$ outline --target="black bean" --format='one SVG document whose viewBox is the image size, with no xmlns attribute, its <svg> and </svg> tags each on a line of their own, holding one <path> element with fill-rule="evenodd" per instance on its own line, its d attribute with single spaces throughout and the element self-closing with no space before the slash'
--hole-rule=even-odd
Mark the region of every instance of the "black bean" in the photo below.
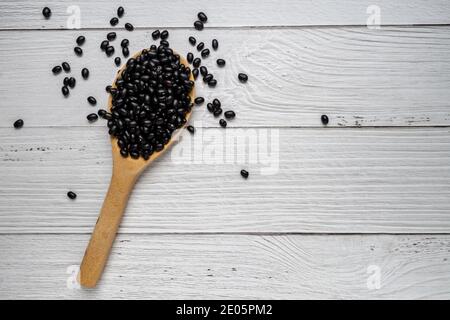
<svg viewBox="0 0 450 320">
<path fill-rule="evenodd" d="M 103 40 L 100 45 L 101 50 L 105 51 L 106 49 L 109 45 L 109 41 L 107 40 Z"/>
<path fill-rule="evenodd" d="M 116 65 L 116 66 L 120 66 L 121 64 L 121 58 L 119 57 L 115 57 L 114 61 Z"/>
<path fill-rule="evenodd" d="M 207 110 L 212 113 L 214 112 L 215 108 L 212 103 L 208 103 L 207 106 Z"/>
<path fill-rule="evenodd" d="M 187 126 L 187 130 L 192 134 L 194 134 L 195 130 L 195 129 L 192 125 L 188 125 L 190 126 Z"/>
<path fill-rule="evenodd" d="M 198 20 L 194 22 L 194 25 L 195 29 L 200 31 L 201 29 L 202 31 L 204 27 L 203 22 L 202 22 Z"/>
<path fill-rule="evenodd" d="M 208 70 L 206 66 L 201 66 L 199 70 L 200 70 L 200 74 L 203 76 L 206 76 L 208 74 Z"/>
<path fill-rule="evenodd" d="M 96 99 L 92 96 L 89 96 L 87 99 L 88 103 L 92 105 L 93 106 L 95 106 L 97 103 Z"/>
<path fill-rule="evenodd" d="M 190 52 L 189 52 L 186 57 L 187 61 L 190 63 L 192 63 L 194 58 L 193 54 Z"/>
<path fill-rule="evenodd" d="M 76 42 L 78 45 L 78 46 L 82 46 L 85 42 L 85 40 L 86 40 L 84 36 L 81 35 L 77 37 Z"/>
<path fill-rule="evenodd" d="M 62 93 L 64 96 L 68 96 L 69 94 L 69 90 L 67 86 L 63 86 L 61 89 Z"/>
<path fill-rule="evenodd" d="M 247 82 L 248 78 L 248 76 L 247 75 L 243 73 L 239 73 L 238 76 L 239 81 L 243 82 L 243 83 Z"/>
<path fill-rule="evenodd" d="M 121 42 L 121 46 L 122 48 L 124 47 L 128 47 L 129 45 L 129 40 L 125 38 L 125 40 L 124 38 Z"/>
<path fill-rule="evenodd" d="M 219 108 L 221 107 L 221 103 L 219 99 L 215 98 L 212 103 L 214 107 Z"/>
<path fill-rule="evenodd" d="M 92 113 L 87 116 L 87 120 L 90 122 L 94 122 L 94 121 L 98 120 L 98 115 L 96 113 Z"/>
<path fill-rule="evenodd" d="M 82 56 L 83 52 L 83 50 L 79 47 L 75 47 L 74 50 L 75 54 L 79 56 Z"/>
<path fill-rule="evenodd" d="M 67 197 L 73 200 L 76 199 L 77 196 L 76 193 L 75 193 L 71 191 L 70 191 L 68 192 L 67 193 Z"/>
<path fill-rule="evenodd" d="M 160 43 L 160 45 L 167 47 L 169 47 L 169 42 L 165 40 L 161 40 Z"/>
<path fill-rule="evenodd" d="M 219 122 L 220 126 L 224 128 L 227 126 L 227 122 L 223 119 L 220 119 Z"/>
<path fill-rule="evenodd" d="M 69 63 L 65 62 L 62 63 L 62 68 L 65 72 L 69 72 L 71 71 L 71 67 L 70 67 Z"/>
<path fill-rule="evenodd" d="M 70 78 L 69 77 L 65 77 L 63 80 L 63 84 L 64 86 L 68 86 L 69 84 L 69 80 Z"/>
<path fill-rule="evenodd" d="M 211 87 L 215 87 L 217 85 L 217 81 L 216 79 L 212 79 L 212 80 L 208 82 L 208 86 Z"/>
<path fill-rule="evenodd" d="M 113 41 L 115 40 L 117 36 L 115 32 L 109 32 L 107 35 L 107 40 L 109 41 Z"/>
<path fill-rule="evenodd" d="M 224 59 L 217 59 L 217 61 L 216 61 L 218 66 L 221 67 L 225 66 L 226 62 Z"/>
<path fill-rule="evenodd" d="M 213 39 L 212 42 L 212 47 L 215 51 L 216 49 L 217 51 L 219 44 L 217 39 Z"/>
<path fill-rule="evenodd" d="M 124 57 L 128 57 L 130 53 L 129 54 L 129 50 L 128 47 L 123 47 L 122 49 L 122 53 Z"/>
<path fill-rule="evenodd" d="M 124 148 L 120 150 L 120 152 L 121 156 L 125 158 L 128 157 L 129 154 L 127 149 Z"/>
<path fill-rule="evenodd" d="M 329 119 L 327 115 L 322 115 L 321 117 L 321 121 L 323 125 L 327 125 L 329 123 Z"/>
<path fill-rule="evenodd" d="M 44 7 L 42 11 L 43 16 L 47 19 L 49 19 L 51 15 L 51 9 L 47 7 Z"/>
<path fill-rule="evenodd" d="M 54 66 L 52 69 L 52 73 L 56 75 L 60 73 L 61 73 L 62 69 L 61 66 L 57 65 L 59 66 Z"/>
<path fill-rule="evenodd" d="M 76 83 L 76 79 L 74 77 L 70 77 L 68 82 L 68 86 L 73 89 L 75 87 Z"/>
<path fill-rule="evenodd" d="M 189 40 L 190 44 L 193 46 L 195 46 L 196 42 L 196 41 L 195 37 L 191 36 L 190 35 Z"/>
<path fill-rule="evenodd" d="M 152 32 L 152 36 L 153 40 L 155 40 L 159 39 L 161 34 L 160 31 L 161 30 L 156 30 Z"/>
<path fill-rule="evenodd" d="M 212 74 L 208 74 L 204 76 L 203 79 L 204 82 L 209 83 L 212 79 L 213 81 L 213 76 Z"/>
<path fill-rule="evenodd" d="M 197 15 L 199 20 L 205 23 L 206 21 L 207 23 L 207 19 L 208 19 L 205 13 L 201 12 L 200 11 Z"/>
<path fill-rule="evenodd" d="M 15 129 L 16 128 L 17 129 L 23 127 L 24 123 L 25 122 L 21 119 L 19 119 L 15 121 L 13 125 Z"/>
<path fill-rule="evenodd" d="M 130 23 L 125 23 L 125 29 L 128 31 L 132 31 L 134 30 L 134 26 Z"/>
<path fill-rule="evenodd" d="M 216 118 L 217 117 L 221 115 L 223 111 L 220 107 L 214 107 L 213 114 Z"/>
<path fill-rule="evenodd" d="M 198 79 L 197 78 L 199 74 L 199 69 L 195 68 L 192 70 L 192 72 L 194 79 Z"/>
<path fill-rule="evenodd" d="M 210 55 L 210 51 L 209 49 L 205 49 L 203 50 L 202 50 L 201 54 L 202 58 L 205 58 L 209 56 Z"/>
<path fill-rule="evenodd" d="M 107 111 L 103 109 L 99 109 L 97 113 L 100 117 L 105 118 L 106 114 L 108 113 Z"/>
<path fill-rule="evenodd" d="M 107 85 L 105 88 L 105 91 L 108 93 L 110 93 L 112 86 L 111 85 Z"/>
<path fill-rule="evenodd" d="M 111 26 L 115 26 L 119 23 L 119 19 L 116 17 L 112 17 L 114 18 L 111 18 L 110 22 Z"/>
<path fill-rule="evenodd" d="M 106 55 L 109 57 L 113 55 L 115 51 L 114 47 L 112 46 L 107 46 L 105 50 Z"/>
<path fill-rule="evenodd" d="M 123 17 L 123 16 L 125 12 L 124 8 L 121 6 L 119 7 L 118 7 L 117 11 L 117 15 L 119 18 Z"/>
<path fill-rule="evenodd" d="M 199 51 L 203 50 L 205 45 L 204 46 L 204 42 L 200 42 L 197 46 L 198 47 L 196 47 L 198 51 Z"/>
<path fill-rule="evenodd" d="M 82 78 L 84 79 L 88 79 L 89 75 L 89 70 L 87 68 L 83 68 L 81 71 Z"/>
<path fill-rule="evenodd" d="M 161 32 L 160 37 L 163 41 L 164 40 L 168 38 L 169 36 L 169 32 L 166 30 L 165 30 Z"/>
<path fill-rule="evenodd" d="M 224 114 L 224 115 L 226 119 L 231 119 L 235 118 L 236 115 L 234 111 L 230 110 L 228 112 L 227 110 Z"/>
<path fill-rule="evenodd" d="M 201 63 L 201 59 L 200 58 L 196 58 L 193 60 L 193 64 L 194 68 L 198 68 L 199 67 Z"/>
<path fill-rule="evenodd" d="M 245 170 L 241 170 L 240 173 L 243 178 L 247 179 L 249 176 L 249 172 Z"/>
<path fill-rule="evenodd" d="M 196 105 L 199 105 L 205 102 L 203 101 L 206 100 L 202 97 L 196 97 L 194 101 Z"/>
</svg>

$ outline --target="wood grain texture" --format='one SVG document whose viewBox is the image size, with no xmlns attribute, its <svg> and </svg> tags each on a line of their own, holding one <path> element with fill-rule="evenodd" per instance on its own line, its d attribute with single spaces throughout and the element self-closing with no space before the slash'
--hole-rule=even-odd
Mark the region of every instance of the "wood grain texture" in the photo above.
<svg viewBox="0 0 450 320">
<path fill-rule="evenodd" d="M 197 18 L 197 12 L 202 11 L 206 12 L 209 17 L 207 27 L 240 26 L 295 26 L 334 25 L 366 25 L 369 15 L 367 11 L 369 6 L 374 5 L 379 6 L 381 15 L 381 23 L 385 25 L 414 24 L 448 24 L 450 20 L 450 3 L 445 0 L 435 0 L 431 1 L 423 0 L 379 0 L 375 2 L 366 0 L 322 0 L 318 1 L 300 0 L 286 0 L 276 1 L 264 0 L 256 2 L 251 0 L 226 0 L 218 1 L 196 0 L 177 0 L 168 2 L 161 0 L 144 1 L 138 0 L 119 1 L 99 0 L 95 1 L 83 0 L 79 1 L 67 0 L 50 1 L 46 0 L 0 0 L 1 12 L 0 29 L 30 29 L 73 28 L 66 23 L 73 11 L 67 11 L 70 6 L 77 5 L 81 11 L 81 28 L 101 28 L 110 27 L 109 20 L 116 15 L 116 8 L 122 4 L 126 10 L 126 14 L 122 20 L 121 26 L 126 22 L 131 22 L 138 27 L 188 27 L 193 29 L 193 23 Z M 45 20 L 41 13 L 44 6 L 49 6 L 52 10 L 53 14 L 50 20 Z"/>
<path fill-rule="evenodd" d="M 361 28 L 341 28 L 302 30 L 226 30 L 221 31 L 219 51 L 206 60 L 206 65 L 219 81 L 214 91 L 205 87 L 203 81 L 197 80 L 198 94 L 210 100 L 219 96 L 225 109 L 234 109 L 239 116 L 228 125 L 239 127 L 271 126 L 292 127 L 321 127 L 320 114 L 328 114 L 331 120 L 329 126 L 450 126 L 450 27 L 395 28 L 378 31 Z M 94 110 L 85 99 L 90 95 L 96 96 L 99 107 L 105 107 L 107 95 L 104 88 L 115 76 L 114 62 L 100 51 L 98 46 L 107 31 L 82 32 L 87 38 L 82 59 L 73 54 L 74 39 L 81 33 L 74 31 L 34 31 L 30 32 L 0 32 L 0 113 L 0 127 L 10 127 L 18 117 L 24 118 L 26 126 L 89 126 L 86 115 Z M 72 73 L 79 81 L 68 99 L 63 97 L 60 90 L 64 74 L 55 77 L 51 72 L 52 66 L 67 60 L 72 66 Z M 119 50 L 119 41 L 125 36 L 130 39 L 132 53 L 151 43 L 150 31 L 120 32 L 114 46 Z M 171 45 L 182 54 L 194 49 L 188 44 L 186 31 L 176 30 L 170 36 Z M 203 107 L 195 109 L 193 121 L 201 120 L 204 127 L 216 127 L 218 121 Z M 216 32 L 207 29 L 199 39 L 209 44 Z M 236 77 L 239 72 L 246 72 L 250 79 L 247 84 L 241 84 Z M 91 72 L 89 81 L 81 79 L 80 70 L 87 66 Z M 214 61 L 220 57 L 227 59 L 226 68 L 218 69 Z M 36 86 L 36 76 L 40 82 Z"/>
<path fill-rule="evenodd" d="M 193 136 L 185 132 L 180 143 L 155 163 L 141 176 L 130 199 L 120 232 L 316 232 L 359 233 L 372 232 L 419 233 L 450 232 L 450 137 L 448 128 L 360 129 L 290 129 L 258 130 L 212 128 L 200 130 Z M 111 175 L 111 152 L 106 128 L 93 127 L 89 128 L 46 128 L 0 129 L 0 233 L 91 232 L 97 218 Z M 232 140 L 228 145 L 226 138 L 256 136 L 257 140 Z M 79 195 L 76 201 L 70 201 L 65 195 L 71 189 Z M 238 174 L 243 167 L 249 170 L 250 178 L 246 181 Z M 263 148 L 270 145 L 266 156 Z"/>
<path fill-rule="evenodd" d="M 23 298 L 39 299 L 48 298 L 81 299 L 129 298 L 134 299 L 246 299 L 325 299 L 446 299 L 450 298 L 450 236 L 424 236 L 420 235 L 402 236 L 374 235 L 336 236 L 306 236 L 298 235 L 272 236 L 218 235 L 210 236 L 188 235 L 120 235 L 115 243 L 110 261 L 100 284 L 95 290 L 71 289 L 70 267 L 79 263 L 88 235 L 1 235 L 0 240 L 0 299 Z M 381 287 L 367 286 L 368 278 L 374 275 L 375 270 L 379 270 Z"/>
</svg>

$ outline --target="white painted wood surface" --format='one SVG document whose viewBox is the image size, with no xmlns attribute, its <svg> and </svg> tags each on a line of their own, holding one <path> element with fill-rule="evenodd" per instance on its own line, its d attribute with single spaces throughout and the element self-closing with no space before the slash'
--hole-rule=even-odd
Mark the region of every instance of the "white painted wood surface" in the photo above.
<svg viewBox="0 0 450 320">
<path fill-rule="evenodd" d="M 92 299 L 104 298 L 165 299 L 246 299 L 313 299 L 318 298 L 355 299 L 438 299 L 449 298 L 450 278 L 450 236 L 407 235 L 403 236 L 381 235 L 286 235 L 280 236 L 220 235 L 121 235 L 117 240 L 100 286 L 93 290 L 74 290 L 69 277 L 81 258 L 89 235 L 0 235 L 0 243 L 4 248 L 0 254 L 0 299 L 15 296 L 27 298 Z M 377 290 L 377 274 L 381 276 Z"/>
<path fill-rule="evenodd" d="M 62 1 L 0 1 L 0 298 L 66 298 L 71 299 L 128 298 L 348 298 L 406 299 L 450 298 L 450 103 L 450 2 L 446 0 L 379 0 L 382 28 L 374 31 L 365 27 L 373 1 L 348 0 L 220 1 L 192 0 L 160 1 Z M 95 109 L 86 104 L 87 95 L 96 95 L 100 108 L 106 104 L 104 88 L 114 77 L 113 61 L 101 55 L 98 45 L 108 31 L 116 29 L 119 40 L 125 36 L 131 40 L 131 52 L 148 44 L 153 28 L 170 28 L 170 44 L 183 54 L 192 49 L 185 39 L 192 34 L 206 43 L 217 36 L 221 48 L 210 57 L 207 64 L 220 83 L 212 93 L 199 82 L 197 91 L 208 99 L 218 96 L 225 107 L 236 110 L 238 115 L 227 130 L 217 129 L 217 120 L 205 112 L 205 106 L 196 107 L 193 121 L 198 130 L 196 136 L 185 135 L 179 145 L 145 173 L 133 194 L 101 286 L 94 291 L 67 289 L 67 267 L 79 264 L 107 188 L 111 168 L 110 145 L 102 121 L 90 126 L 84 117 Z M 279 155 L 269 154 L 279 162 L 277 175 L 261 175 L 262 163 L 177 163 L 174 156 L 204 135 L 207 141 L 205 155 L 222 148 L 224 135 L 268 132 L 279 137 Z M 60 85 L 63 76 L 53 77 L 51 67 L 68 60 L 78 81 L 69 99 L 61 98 Z M 138 29 L 131 33 L 108 25 L 118 5 L 124 5 L 127 13 L 121 24 L 131 21 Z M 77 5 L 81 8 L 81 30 L 67 30 L 68 6 Z M 204 10 L 210 18 L 206 29 L 200 33 L 191 28 L 197 11 Z M 72 50 L 78 34 L 87 36 L 83 58 L 75 57 Z M 366 287 L 369 276 L 379 267 L 382 285 L 377 291 Z M 236 81 L 237 72 L 248 72 L 250 79 L 245 86 Z M 80 80 L 79 70 L 86 65 L 92 73 L 88 81 Z M 49 21 L 42 18 L 41 9 L 48 4 L 54 13 Z M 213 63 L 217 57 L 226 58 L 228 67 L 218 70 Z M 11 124 L 19 117 L 25 120 L 25 128 L 15 131 Z M 330 115 L 330 128 L 321 127 L 320 114 Z M 247 182 L 239 176 L 240 168 L 248 168 L 251 174 Z M 69 189 L 78 192 L 77 201 L 69 201 L 65 194 Z"/>
</svg>

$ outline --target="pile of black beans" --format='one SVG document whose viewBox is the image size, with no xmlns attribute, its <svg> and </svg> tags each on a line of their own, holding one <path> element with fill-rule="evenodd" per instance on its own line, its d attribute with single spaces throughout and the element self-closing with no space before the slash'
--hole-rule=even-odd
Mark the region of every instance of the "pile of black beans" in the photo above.
<svg viewBox="0 0 450 320">
<path fill-rule="evenodd" d="M 108 121 L 109 134 L 117 137 L 117 144 L 123 157 L 131 156 L 134 160 L 142 156 L 146 160 L 155 152 L 161 151 L 170 140 L 173 132 L 186 123 L 186 116 L 191 110 L 193 105 L 189 95 L 194 86 L 194 82 L 190 80 L 191 69 L 180 62 L 180 56 L 174 53 L 170 47 L 163 45 L 152 45 L 149 49 L 145 49 L 135 58 L 130 58 L 120 76 L 109 90 L 112 97 L 111 113 L 104 110 L 99 110 L 99 115 Z"/>
</svg>

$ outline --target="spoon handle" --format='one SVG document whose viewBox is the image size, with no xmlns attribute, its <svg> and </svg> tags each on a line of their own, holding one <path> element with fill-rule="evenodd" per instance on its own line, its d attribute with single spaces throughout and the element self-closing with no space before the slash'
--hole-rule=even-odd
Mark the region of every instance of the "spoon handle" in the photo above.
<svg viewBox="0 0 450 320">
<path fill-rule="evenodd" d="M 84 255 L 83 260 L 80 267 L 80 271 L 78 276 L 80 284 L 84 287 L 91 288 L 95 287 L 101 275 L 106 263 L 119 226 L 131 192 L 139 174 L 131 174 L 125 170 L 113 170 L 113 172 L 109 188 L 96 224 L 89 243 Z"/>
</svg>

